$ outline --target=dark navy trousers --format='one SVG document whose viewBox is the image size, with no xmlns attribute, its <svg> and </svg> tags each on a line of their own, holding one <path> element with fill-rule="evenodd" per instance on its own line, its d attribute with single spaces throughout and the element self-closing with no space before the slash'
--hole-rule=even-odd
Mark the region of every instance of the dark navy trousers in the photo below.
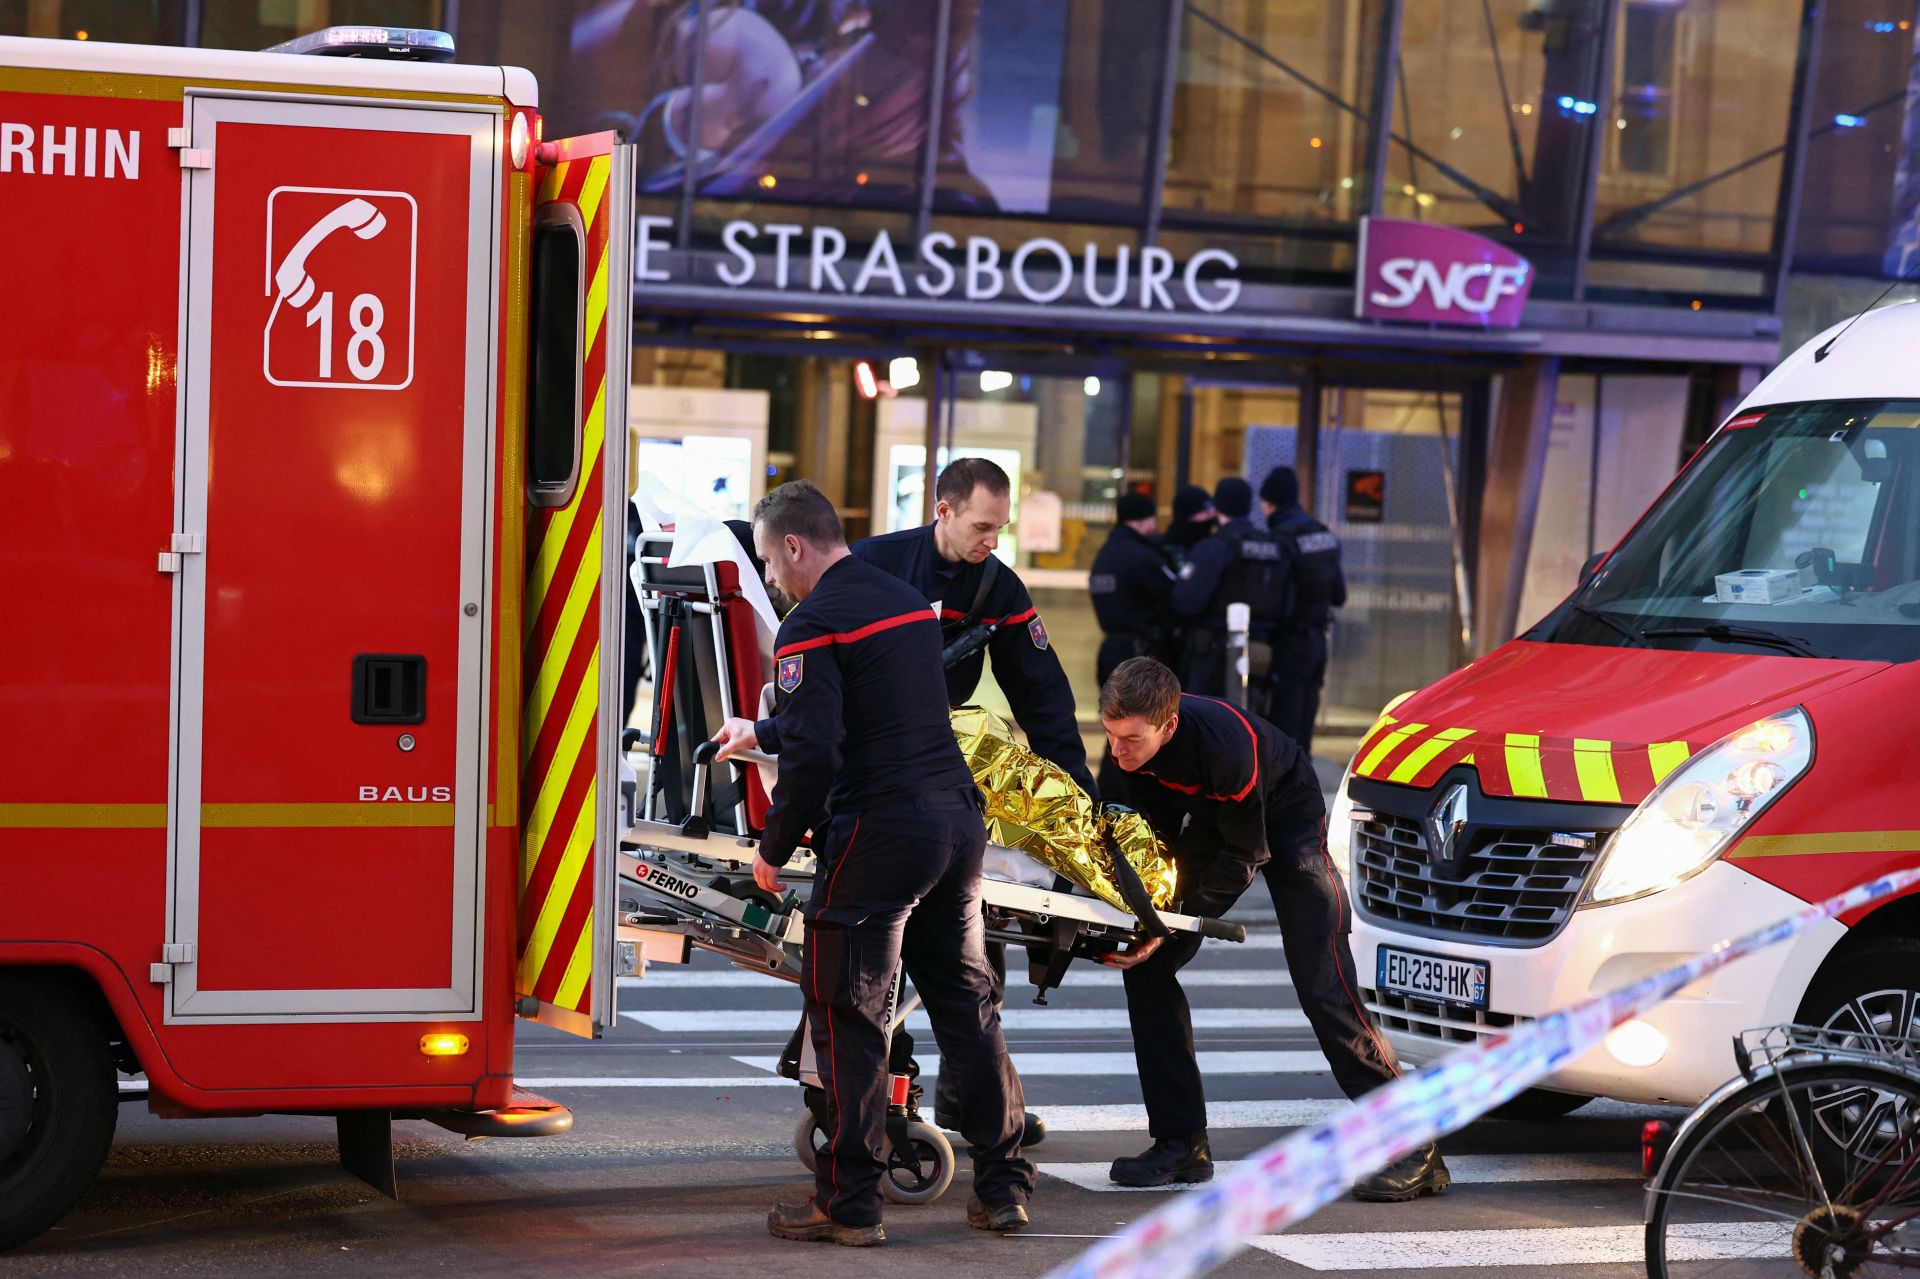
<svg viewBox="0 0 1920 1279">
<path fill-rule="evenodd" d="M 835 1119 L 817 1165 L 815 1201 L 833 1220 L 860 1227 L 880 1222 L 889 1054 L 886 1012 L 896 971 L 901 963 L 924 1004 L 942 1055 L 941 1074 L 954 1071 L 962 1099 L 961 1128 L 974 1162 L 974 1193 L 989 1206 L 1027 1202 L 1033 1190 L 1035 1168 L 1019 1154 L 1025 1111 L 1024 1095 L 1005 1046 L 985 951 L 980 882 L 985 835 L 976 792 L 970 789 L 901 806 L 834 817 L 818 840 L 819 860 L 811 899 L 806 908 L 807 937 L 801 984 L 821 1082 Z"/>
<path fill-rule="evenodd" d="M 1287 800 L 1268 806 L 1266 821 L 1270 858 L 1261 868 L 1279 923 L 1287 965 L 1297 996 L 1341 1090 L 1351 1099 L 1398 1076 L 1397 1064 L 1373 1020 L 1360 1002 L 1358 982 L 1349 944 L 1351 903 L 1324 847 L 1325 806 L 1316 783 L 1286 788 Z M 1202 941 L 1197 933 L 1174 933 L 1146 960 L 1123 974 L 1135 1053 L 1152 1138 L 1179 1138 L 1206 1128 L 1204 1088 L 1196 1056 L 1188 1002 L 1177 974 L 1196 954 Z M 1206 913 L 1223 916 L 1233 903 L 1208 903 Z M 1197 880 L 1199 867 L 1180 865 L 1180 878 Z"/>
</svg>

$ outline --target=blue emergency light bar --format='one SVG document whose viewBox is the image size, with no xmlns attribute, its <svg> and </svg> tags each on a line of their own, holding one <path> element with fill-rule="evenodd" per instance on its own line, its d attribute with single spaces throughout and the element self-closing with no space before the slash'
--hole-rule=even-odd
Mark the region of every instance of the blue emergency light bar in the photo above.
<svg viewBox="0 0 1920 1279">
<path fill-rule="evenodd" d="M 349 57 L 369 57 L 408 61 L 451 62 L 456 54 L 451 34 L 437 30 L 375 26 L 333 26 L 271 46 L 265 52 L 305 55 Z"/>
</svg>

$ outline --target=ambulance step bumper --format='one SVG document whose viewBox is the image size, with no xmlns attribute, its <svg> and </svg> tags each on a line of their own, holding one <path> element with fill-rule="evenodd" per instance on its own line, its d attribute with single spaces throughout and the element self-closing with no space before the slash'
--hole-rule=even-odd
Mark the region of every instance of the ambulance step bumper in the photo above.
<svg viewBox="0 0 1920 1279">
<path fill-rule="evenodd" d="M 567 1107 L 530 1091 L 515 1087 L 511 1107 L 490 1111 L 442 1111 L 422 1112 L 417 1116 L 449 1130 L 470 1137 L 536 1137 L 557 1136 L 570 1131 L 575 1116 Z"/>
</svg>

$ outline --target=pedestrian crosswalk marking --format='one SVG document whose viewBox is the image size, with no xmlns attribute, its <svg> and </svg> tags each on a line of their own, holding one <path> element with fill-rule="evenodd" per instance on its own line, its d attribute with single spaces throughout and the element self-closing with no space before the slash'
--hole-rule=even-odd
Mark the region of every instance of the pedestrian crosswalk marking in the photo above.
<svg viewBox="0 0 1920 1279">
<path fill-rule="evenodd" d="M 1324 1073 L 1329 1070 L 1325 1057 L 1317 1050 L 1294 1051 L 1199 1051 L 1198 1063 L 1203 1076 Z M 1023 1077 L 1060 1076 L 1133 1076 L 1137 1070 L 1132 1052 L 1013 1052 L 1011 1056 L 1017 1073 Z M 750 1068 L 773 1071 L 778 1063 L 774 1057 L 736 1056 L 731 1059 Z M 940 1057 L 920 1054 L 918 1060 L 922 1074 L 937 1074 Z"/>
<path fill-rule="evenodd" d="M 1349 1103 L 1338 1099 L 1300 1099 L 1292 1100 L 1208 1102 L 1208 1130 L 1288 1128 L 1321 1122 L 1345 1109 Z M 1033 1105 L 1028 1107 L 1045 1122 L 1050 1132 L 1147 1132 L 1148 1124 L 1144 1106 L 1139 1104 Z"/>
<path fill-rule="evenodd" d="M 1637 1157 L 1626 1155 L 1476 1155 L 1447 1157 L 1446 1162 L 1453 1181 L 1459 1184 L 1518 1183 L 1610 1180 L 1635 1181 L 1641 1176 Z M 1037 1171 L 1095 1192 L 1179 1191 L 1185 1186 L 1127 1187 L 1114 1184 L 1109 1177 L 1110 1162 L 1040 1163 Z M 1215 1161 L 1217 1175 L 1239 1166 L 1240 1161 Z M 1219 1126 L 1211 1122 L 1213 1107 L 1209 1108 L 1210 1129 Z"/>
<path fill-rule="evenodd" d="M 662 1033 L 789 1033 L 798 1022 L 799 1011 L 797 1007 L 767 1009 L 627 1010 L 622 1017 Z M 1127 1009 L 1037 1008 L 1016 1006 L 1002 1009 L 1001 1020 L 1004 1030 L 1021 1032 L 1106 1030 L 1123 1031 L 1130 1029 Z M 1304 1030 L 1310 1027 L 1304 1013 L 1296 1009 L 1267 1008 L 1202 1008 L 1191 1011 L 1194 1030 Z M 915 1033 L 932 1030 L 925 1010 L 910 1015 L 907 1025 Z"/>
<path fill-rule="evenodd" d="M 619 985 L 626 988 L 665 989 L 775 988 L 780 985 L 792 985 L 770 974 L 745 969 L 653 965 L 643 978 L 619 978 Z M 1260 987 L 1291 987 L 1291 980 L 1284 969 L 1188 969 L 1182 971 L 1178 977 L 1184 989 Z M 1075 965 L 1067 974 L 1062 988 L 1119 988 L 1122 983 L 1121 971 L 1090 963 Z M 1029 986 L 1022 972 L 1009 973 L 1010 998 Z"/>
<path fill-rule="evenodd" d="M 1446 1231 L 1368 1232 L 1255 1236 L 1251 1245 L 1293 1263 L 1316 1271 L 1376 1271 L 1402 1269 L 1463 1269 L 1500 1266 L 1527 1267 L 1529 1273 L 1543 1273 L 1547 1267 L 1610 1263 L 1643 1265 L 1645 1252 L 1645 1227 L 1637 1225 Z M 1693 1223 L 1668 1230 L 1667 1260 L 1699 1261 L 1787 1255 L 1793 1223 L 1745 1222 L 1741 1223 Z"/>
</svg>

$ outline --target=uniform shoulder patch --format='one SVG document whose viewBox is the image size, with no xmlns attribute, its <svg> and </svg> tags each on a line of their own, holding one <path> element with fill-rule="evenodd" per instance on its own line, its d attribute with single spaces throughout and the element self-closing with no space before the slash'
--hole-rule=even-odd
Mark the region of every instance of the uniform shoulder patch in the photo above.
<svg viewBox="0 0 1920 1279">
<path fill-rule="evenodd" d="M 1049 645 L 1049 637 L 1043 621 L 1037 613 L 1027 624 L 1028 632 L 1035 647 L 1041 650 L 1046 650 Z"/>
<path fill-rule="evenodd" d="M 779 659 L 776 680 L 777 687 L 782 692 L 791 694 L 801 685 L 804 673 L 804 654 L 796 654 Z"/>
<path fill-rule="evenodd" d="M 1302 554 L 1313 554 L 1339 550 L 1340 541 L 1336 534 L 1327 529 L 1316 532 L 1310 533 L 1297 539 L 1297 544 Z"/>
</svg>

